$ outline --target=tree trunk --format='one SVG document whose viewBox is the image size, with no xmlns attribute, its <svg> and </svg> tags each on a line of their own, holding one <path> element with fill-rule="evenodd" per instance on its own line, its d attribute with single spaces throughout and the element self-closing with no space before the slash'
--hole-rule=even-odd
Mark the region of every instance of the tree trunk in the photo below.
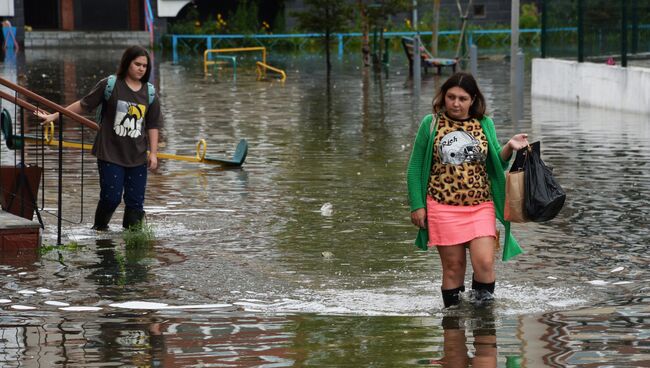
<svg viewBox="0 0 650 368">
<path fill-rule="evenodd" d="M 331 68 L 330 55 L 330 46 L 331 30 L 329 25 L 327 27 L 326 25 L 325 36 L 325 40 L 326 62 L 326 70 L 328 78 L 329 78 Z M 329 5 L 327 6 L 325 10 L 325 20 L 326 24 L 329 24 L 331 18 Z"/>
<path fill-rule="evenodd" d="M 331 69 L 330 54 L 330 42 L 331 36 L 330 31 L 328 28 L 325 33 L 325 42 L 326 58 L 326 62 L 327 74 L 329 75 Z"/>
<path fill-rule="evenodd" d="M 439 26 L 440 4 L 440 0 L 434 0 L 433 11 L 433 16 L 432 37 L 431 50 L 433 58 L 438 56 L 438 36 Z"/>
<path fill-rule="evenodd" d="M 370 64 L 370 58 L 369 35 L 369 30 L 370 26 L 365 5 L 363 4 L 363 0 L 358 0 L 358 4 L 360 15 L 361 20 L 362 36 L 362 49 L 361 47 L 362 54 L 363 66 L 367 68 Z"/>
</svg>

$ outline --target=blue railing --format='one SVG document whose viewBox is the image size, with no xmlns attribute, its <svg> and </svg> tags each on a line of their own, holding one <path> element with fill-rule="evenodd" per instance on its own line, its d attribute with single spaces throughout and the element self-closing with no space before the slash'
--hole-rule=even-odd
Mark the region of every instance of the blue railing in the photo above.
<svg viewBox="0 0 650 368">
<path fill-rule="evenodd" d="M 172 42 L 173 62 L 177 63 L 179 58 L 178 53 L 179 42 L 192 39 L 205 40 L 206 49 L 211 49 L 221 40 L 246 39 L 257 41 L 267 39 L 279 40 L 282 39 L 297 39 L 322 38 L 325 34 L 317 33 L 301 33 L 297 34 L 257 34 L 253 35 L 233 34 L 191 35 L 180 35 L 176 34 L 170 35 Z M 511 30 L 474 30 L 467 33 L 469 43 L 472 44 L 480 37 L 485 36 L 511 34 Z M 338 40 L 338 57 L 342 59 L 346 39 L 359 38 L 363 34 L 359 32 L 351 33 L 336 33 L 331 36 Z M 384 32 L 384 38 L 413 36 L 417 33 L 412 31 L 410 32 Z M 455 30 L 453 31 L 442 31 L 438 32 L 439 37 L 448 37 L 460 35 L 460 31 Z M 541 32 L 539 28 L 533 29 L 520 29 L 520 34 L 531 33 L 539 35 Z M 419 32 L 420 35 L 432 35 L 431 31 L 426 32 Z"/>
</svg>

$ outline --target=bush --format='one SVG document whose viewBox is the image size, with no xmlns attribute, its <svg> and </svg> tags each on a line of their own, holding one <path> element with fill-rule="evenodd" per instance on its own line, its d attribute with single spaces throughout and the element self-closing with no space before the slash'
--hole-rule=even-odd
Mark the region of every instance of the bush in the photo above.
<svg viewBox="0 0 650 368">
<path fill-rule="evenodd" d="M 521 28 L 540 28 L 541 24 L 537 7 L 534 2 L 527 4 L 523 4 L 521 7 L 521 12 L 519 26 Z"/>
</svg>

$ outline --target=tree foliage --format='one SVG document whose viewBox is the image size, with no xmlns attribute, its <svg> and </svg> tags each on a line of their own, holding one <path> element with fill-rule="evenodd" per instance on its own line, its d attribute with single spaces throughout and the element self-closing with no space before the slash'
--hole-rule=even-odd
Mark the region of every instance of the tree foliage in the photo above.
<svg viewBox="0 0 650 368">
<path fill-rule="evenodd" d="M 352 18 L 353 8 L 351 4 L 346 0 L 304 0 L 306 10 L 301 12 L 293 12 L 292 14 L 297 20 L 300 29 L 309 32 L 323 33 L 325 35 L 324 40 L 325 44 L 327 68 L 328 72 L 331 68 L 329 46 L 332 33 L 346 31 Z"/>
<path fill-rule="evenodd" d="M 384 25 L 392 16 L 411 10 L 412 4 L 412 0 L 375 0 L 373 1 L 366 1 L 367 5 L 366 6 L 368 10 L 368 15 L 372 23 L 380 25 Z"/>
<path fill-rule="evenodd" d="M 324 33 L 328 32 L 330 33 L 346 31 L 349 25 L 353 8 L 347 0 L 305 0 L 304 3 L 306 10 L 299 12 L 293 12 L 292 16 L 296 17 L 300 29 L 311 32 Z"/>
<path fill-rule="evenodd" d="M 528 4 L 522 4 L 521 7 L 519 27 L 524 29 L 539 28 L 541 25 L 539 14 L 537 7 L 533 2 Z"/>
</svg>

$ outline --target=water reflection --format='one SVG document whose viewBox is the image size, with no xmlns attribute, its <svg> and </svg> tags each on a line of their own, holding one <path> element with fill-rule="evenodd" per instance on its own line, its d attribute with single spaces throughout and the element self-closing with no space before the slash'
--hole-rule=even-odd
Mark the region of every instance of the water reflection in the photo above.
<svg viewBox="0 0 650 368">
<path fill-rule="evenodd" d="M 127 244 L 123 250 L 118 249 L 112 239 L 98 239 L 96 242 L 96 252 L 99 259 L 98 263 L 85 267 L 93 270 L 87 277 L 98 285 L 97 291 L 103 297 L 114 300 L 118 296 L 115 292 L 117 289 L 122 294 L 122 288 L 137 286 L 147 282 L 150 276 L 148 272 L 149 266 L 146 262 L 147 258 L 154 258 L 157 254 L 152 245 L 147 242 L 141 242 L 133 244 Z M 137 292 L 142 290 L 134 290 Z"/>
<path fill-rule="evenodd" d="M 455 321 L 442 315 L 439 299 L 440 271 L 437 256 L 414 250 L 405 197 L 404 172 L 412 140 L 421 118 L 430 111 L 434 91 L 445 77 L 424 76 L 420 98 L 413 97 L 404 62 L 396 59 L 388 75 L 358 68 L 355 60 L 343 60 L 327 82 L 324 72 L 313 68 L 314 57 L 290 57 L 282 60 L 290 76 L 285 84 L 258 82 L 242 68 L 236 81 L 223 72 L 217 79 L 204 77 L 198 58 L 176 66 L 157 57 L 158 84 L 167 125 L 162 136 L 166 152 L 192 155 L 197 139 L 207 139 L 209 154 L 227 155 L 241 137 L 250 141 L 249 157 L 241 171 L 163 160 L 159 172 L 150 176 L 146 210 L 155 232 L 156 242 L 145 248 L 130 248 L 117 230 L 97 238 L 87 219 L 65 224 L 66 239 L 84 246 L 78 251 L 60 250 L 66 266 L 59 263 L 55 252 L 19 264 L 0 266 L 0 281 L 9 302 L 2 304 L 2 330 L 12 336 L 0 351 L 4 365 L 21 365 L 32 355 L 40 364 L 89 366 L 107 364 L 186 366 L 203 364 L 245 366 L 408 366 L 458 358 L 454 364 L 508 365 L 521 359 L 530 366 L 586 364 L 596 358 L 579 352 L 575 346 L 601 350 L 612 363 L 620 356 L 645 363 L 642 341 L 647 340 L 647 218 L 649 149 L 639 142 L 650 139 L 647 118 L 536 101 L 517 125 L 509 120 L 508 64 L 484 61 L 478 76 L 501 138 L 523 129 L 542 142 L 543 155 L 570 196 L 564 211 L 551 223 L 515 225 L 514 232 L 527 252 L 520 259 L 498 266 L 497 301 L 492 315 L 470 315 Z M 114 71 L 114 57 L 86 52 L 56 53 L 29 51 L 28 86 L 62 103 L 77 99 L 103 75 Z M 74 220 L 85 206 L 95 206 L 97 183 L 94 159 L 69 149 L 64 155 L 66 185 L 64 213 Z M 111 306 L 114 302 L 142 300 L 178 307 L 202 303 L 226 303 L 229 308 L 192 311 L 187 309 L 143 310 Z M 44 302 L 50 301 L 103 308 L 96 312 L 67 312 Z M 56 197 L 51 184 L 56 172 L 47 168 L 46 198 Z M 46 214 L 45 242 L 53 242 L 52 215 Z M 20 290 L 46 286 L 52 293 L 20 294 Z M 82 162 L 86 168 L 84 202 L 79 189 Z M 324 203 L 333 204 L 331 217 L 319 211 Z M 31 304 L 33 311 L 16 311 L 15 304 Z M 83 133 L 70 124 L 65 131 L 80 137 Z M 568 311 L 587 305 L 598 305 L 592 310 Z M 57 162 L 50 154 L 45 161 L 49 166 Z M 2 148 L 3 164 L 10 153 Z M 593 334 L 580 335 L 582 326 Z"/>
<path fill-rule="evenodd" d="M 604 366 L 648 366 L 650 362 L 647 343 L 648 338 L 650 311 L 647 297 L 629 302 L 629 305 L 624 307 L 607 307 L 548 313 L 540 317 L 527 316 L 522 318 L 520 330 L 523 339 L 528 342 L 523 348 L 528 366 L 545 366 L 560 367 L 596 364 Z"/>
<path fill-rule="evenodd" d="M 473 336 L 473 344 L 474 351 L 471 358 L 468 353 L 466 331 L 463 324 L 464 317 L 456 316 L 445 316 L 442 320 L 442 326 L 444 330 L 444 342 L 443 347 L 444 355 L 440 362 L 441 364 L 456 367 L 496 367 L 497 363 L 497 350 L 496 329 L 494 325 L 494 316 L 492 311 L 486 309 L 479 319 L 475 315 L 476 325 L 471 328 Z"/>
<path fill-rule="evenodd" d="M 443 342 L 439 358 L 418 360 L 418 365 L 435 366 L 464 367 L 483 367 L 488 368 L 497 367 L 498 348 L 496 318 L 491 307 L 464 311 L 451 311 L 441 319 Z M 513 363 L 519 360 L 519 356 L 507 356 L 508 367 L 517 367 Z M 470 338 L 466 335 L 471 332 Z"/>
</svg>

